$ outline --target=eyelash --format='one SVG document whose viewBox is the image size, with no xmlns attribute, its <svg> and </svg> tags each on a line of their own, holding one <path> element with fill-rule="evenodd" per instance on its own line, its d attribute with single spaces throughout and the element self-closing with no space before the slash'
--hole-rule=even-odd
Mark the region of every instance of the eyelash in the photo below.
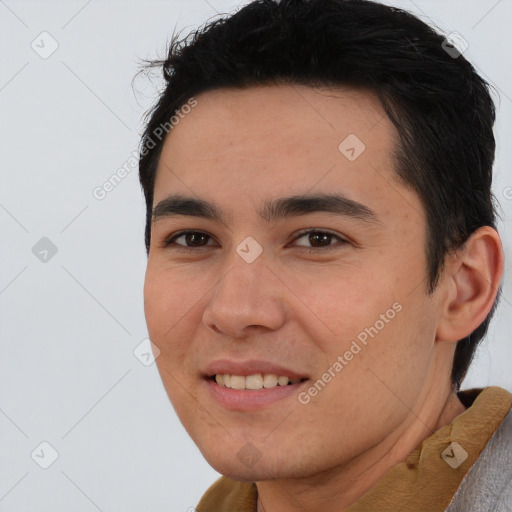
<svg viewBox="0 0 512 512">
<path fill-rule="evenodd" d="M 312 229 L 304 230 L 297 235 L 294 241 L 312 233 L 328 235 L 334 238 L 338 239 L 339 243 L 322 247 L 311 247 L 299 246 L 301 250 L 305 250 L 311 252 L 318 250 L 322 250 L 324 251 L 338 248 L 342 245 L 349 243 L 347 240 L 329 231 L 320 229 L 316 229 Z M 186 231 L 182 231 L 174 234 L 163 242 L 162 246 L 169 249 L 171 245 L 175 245 L 175 248 L 180 250 L 191 251 L 211 246 L 190 247 L 178 244 L 175 244 L 175 240 L 189 234 L 196 234 L 205 235 L 211 239 L 213 238 L 205 232 L 194 230 L 188 230 Z"/>
</svg>

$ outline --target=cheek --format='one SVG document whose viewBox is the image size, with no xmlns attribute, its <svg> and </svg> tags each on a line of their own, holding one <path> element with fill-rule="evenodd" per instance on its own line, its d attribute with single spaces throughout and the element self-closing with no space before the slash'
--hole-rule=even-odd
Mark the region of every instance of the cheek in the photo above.
<svg viewBox="0 0 512 512">
<path fill-rule="evenodd" d="M 185 319 L 192 311 L 194 306 L 201 296 L 201 290 L 196 279 L 172 269 L 166 268 L 156 263 L 148 263 L 144 285 L 144 307 L 148 328 L 161 336 L 167 332 L 171 333 L 170 329 L 176 330 L 174 326 L 178 327 L 178 323 L 181 318 Z"/>
<path fill-rule="evenodd" d="M 349 383 L 354 392 L 355 401 L 352 405 L 357 408 L 360 401 L 372 410 L 379 411 L 384 416 L 388 415 L 390 423 L 396 425 L 407 412 L 407 406 L 414 403 L 423 385 L 432 360 L 435 334 L 433 314 L 425 300 L 417 300 L 408 296 L 407 300 L 402 299 L 399 304 L 401 308 L 399 312 L 385 307 L 376 310 L 377 315 L 355 335 L 355 340 L 361 348 L 344 369 L 345 386 Z M 358 342 L 362 338 L 366 343 Z M 384 316 L 380 317 L 381 311 Z"/>
<path fill-rule="evenodd" d="M 144 286 L 144 307 L 147 326 L 150 339 L 158 348 L 160 352 L 155 362 L 165 389 L 170 400 L 181 421 L 186 423 L 188 416 L 194 413 L 189 408 L 190 398 L 195 392 L 188 384 L 191 372 L 188 360 L 190 353 L 190 333 L 187 333 L 187 327 L 190 323 L 194 312 L 179 291 L 181 285 L 171 278 L 169 273 L 157 271 L 148 264 Z"/>
<path fill-rule="evenodd" d="M 386 435 L 401 424 L 409 413 L 420 392 L 431 361 L 432 342 L 428 326 L 418 320 L 418 311 L 404 306 L 387 324 L 378 323 L 380 311 L 386 312 L 387 308 L 377 308 L 359 318 L 367 320 L 358 326 L 351 322 L 351 327 L 345 327 L 340 321 L 339 328 L 340 336 L 336 342 L 332 337 L 329 348 L 323 347 L 328 355 L 328 363 L 336 375 L 312 400 L 323 413 L 319 416 L 316 428 L 324 431 L 338 443 L 343 444 L 345 438 L 353 440 L 349 443 L 356 453 L 361 446 L 378 442 Z M 318 368 L 316 379 L 329 378 L 328 367 Z M 337 372 L 334 366 L 339 355 L 343 358 L 342 369 Z M 360 332 L 364 334 L 365 343 L 360 342 L 357 337 Z M 350 418 L 350 422 L 344 422 L 346 418 Z M 426 329 L 421 331 L 423 325 Z"/>
<path fill-rule="evenodd" d="M 148 267 L 146 274 L 144 285 L 144 311 L 147 325 L 150 337 L 160 348 L 162 335 L 169 319 L 165 313 L 172 311 L 172 301 L 173 297 L 166 286 L 158 279 L 156 275 L 151 272 Z"/>
<path fill-rule="evenodd" d="M 318 313 L 321 323 L 310 315 L 311 322 L 303 320 L 305 328 L 309 322 L 309 332 L 318 347 L 325 356 L 325 361 L 316 370 L 320 375 L 336 362 L 338 356 L 344 357 L 343 370 L 345 385 L 349 380 L 351 384 L 365 387 L 370 380 L 373 386 L 382 386 L 377 377 L 402 387 L 416 375 L 423 375 L 429 363 L 435 332 L 435 317 L 433 307 L 421 285 L 411 294 L 413 276 L 420 276 L 415 270 L 403 265 L 387 265 L 381 261 L 381 265 L 366 271 L 346 273 L 342 278 L 308 283 L 310 287 L 303 290 L 313 305 L 310 309 Z M 373 392 L 370 385 L 369 393 Z"/>
<path fill-rule="evenodd" d="M 318 328 L 327 332 L 328 336 L 321 336 L 319 331 L 316 337 L 322 348 L 330 352 L 333 348 L 341 350 L 362 332 L 364 337 L 365 329 L 371 327 L 380 319 L 380 315 L 387 312 L 396 300 L 396 296 L 386 276 L 380 280 L 378 273 L 360 269 L 351 268 L 336 275 L 335 270 L 331 277 L 306 283 L 299 292 L 314 315 L 309 315 L 311 328 Z"/>
<path fill-rule="evenodd" d="M 144 310 L 149 336 L 152 341 L 160 349 L 160 354 L 156 361 L 158 366 L 165 365 L 169 370 L 179 368 L 183 361 L 188 338 L 184 330 L 190 323 L 190 317 L 194 314 L 193 307 L 194 301 L 189 301 L 187 295 L 179 292 L 183 289 L 181 284 L 164 272 L 156 272 L 148 265 L 144 286 Z"/>
</svg>

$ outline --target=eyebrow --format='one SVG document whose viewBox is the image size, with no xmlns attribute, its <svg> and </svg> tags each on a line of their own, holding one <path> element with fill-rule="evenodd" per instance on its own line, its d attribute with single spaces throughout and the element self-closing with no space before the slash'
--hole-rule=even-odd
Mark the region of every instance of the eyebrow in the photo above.
<svg viewBox="0 0 512 512">
<path fill-rule="evenodd" d="M 313 195 L 298 195 L 274 199 L 264 202 L 262 207 L 256 211 L 261 219 L 269 223 L 289 218 L 320 212 L 327 212 L 346 217 L 355 218 L 370 223 L 381 224 L 375 212 L 363 204 L 348 198 L 340 194 L 315 194 Z M 226 217 L 223 211 L 214 203 L 201 199 L 175 194 L 169 196 L 158 203 L 153 209 L 153 221 L 180 215 L 199 217 L 226 224 Z"/>
</svg>

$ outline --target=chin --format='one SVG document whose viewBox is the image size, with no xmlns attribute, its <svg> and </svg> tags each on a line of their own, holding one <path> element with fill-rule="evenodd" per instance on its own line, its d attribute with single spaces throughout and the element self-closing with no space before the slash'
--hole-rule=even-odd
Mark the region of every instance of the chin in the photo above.
<svg viewBox="0 0 512 512">
<path fill-rule="evenodd" d="M 268 480 L 280 479 L 287 476 L 281 475 L 271 471 L 262 465 L 257 464 L 252 468 L 242 468 L 240 464 L 232 460 L 231 461 L 218 465 L 214 465 L 209 462 L 213 469 L 214 469 L 221 474 L 233 480 L 241 482 L 246 482 L 250 483 Z"/>
<path fill-rule="evenodd" d="M 257 455 L 254 453 L 251 460 L 250 449 L 236 451 L 227 449 L 222 453 L 202 452 L 206 460 L 213 469 L 233 480 L 243 482 L 255 482 L 269 480 L 306 476 L 310 474 L 307 468 L 294 467 L 290 464 L 289 457 L 282 453 L 282 459 L 276 458 L 276 454 L 271 458 L 263 454 Z"/>
</svg>

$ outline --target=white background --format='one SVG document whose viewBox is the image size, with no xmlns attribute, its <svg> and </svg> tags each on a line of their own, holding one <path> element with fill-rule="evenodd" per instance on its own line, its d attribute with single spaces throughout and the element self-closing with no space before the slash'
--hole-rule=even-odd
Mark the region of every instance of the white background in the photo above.
<svg viewBox="0 0 512 512">
<path fill-rule="evenodd" d="M 0 138 L 1 150 L 0 227 L 2 235 L 0 275 L 0 511 L 104 511 L 188 511 L 219 474 L 209 467 L 178 421 L 163 388 L 155 364 L 145 367 L 132 352 L 147 335 L 143 311 L 142 290 L 146 259 L 143 238 L 145 210 L 136 168 L 100 202 L 91 194 L 135 153 L 142 128 L 142 115 L 155 99 L 157 85 L 141 77 L 131 85 L 141 59 L 162 56 L 174 28 L 192 29 L 220 12 L 230 11 L 240 3 L 216 0 L 124 1 L 42 1 L 0 0 Z M 499 92 L 494 192 L 503 207 L 501 230 L 507 259 L 503 301 L 488 336 L 462 388 L 498 385 L 512 390 L 510 333 L 512 329 L 511 235 L 512 203 L 504 194 L 512 184 L 512 80 L 510 64 L 512 1 L 403 0 L 389 3 L 409 10 L 448 33 L 457 30 L 470 43 L 466 55 Z M 43 60 L 30 46 L 46 30 L 60 47 L 48 58 Z M 31 251 L 43 236 L 49 238 L 59 251 L 44 264 Z M 60 455 L 46 471 L 34 462 L 30 453 L 41 462 L 52 455 L 49 448 L 37 448 L 46 440 Z"/>
</svg>

